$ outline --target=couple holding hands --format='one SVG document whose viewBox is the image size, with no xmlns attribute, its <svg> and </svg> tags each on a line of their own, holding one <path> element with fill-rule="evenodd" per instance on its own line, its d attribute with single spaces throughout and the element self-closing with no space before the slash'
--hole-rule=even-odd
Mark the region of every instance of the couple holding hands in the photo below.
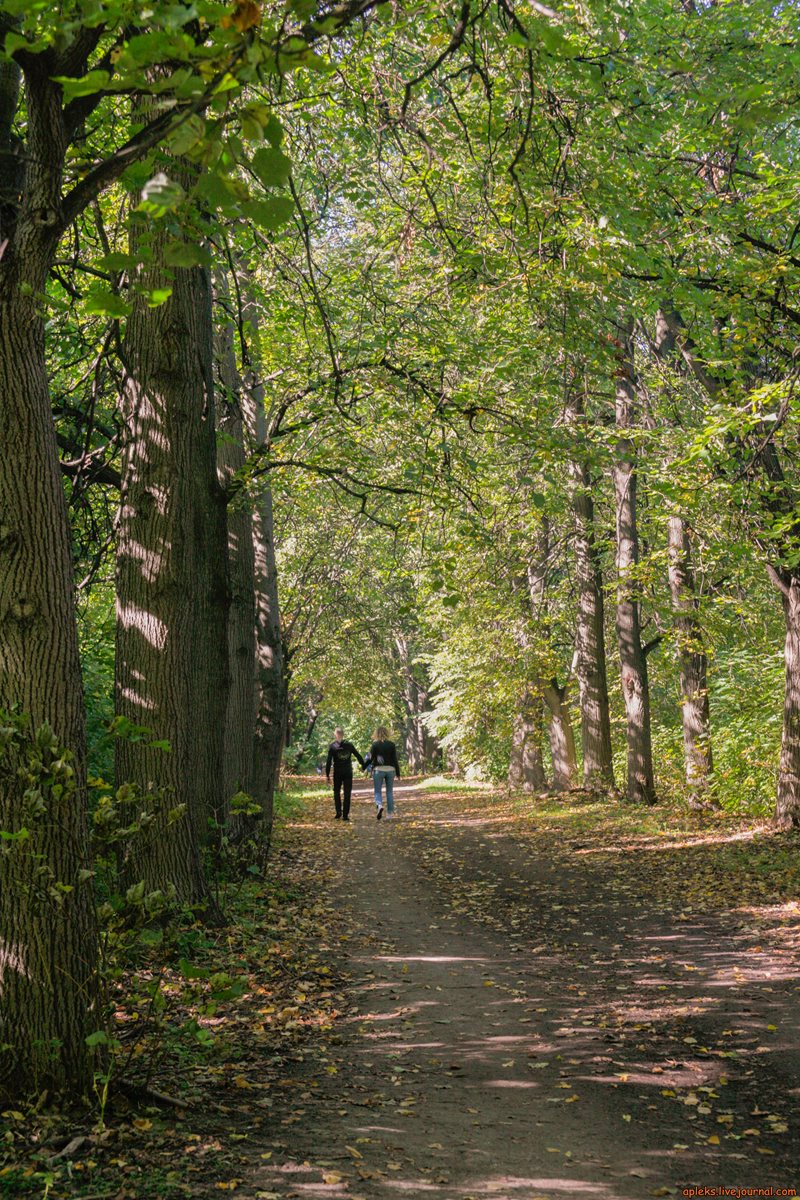
<svg viewBox="0 0 800 1200">
<path fill-rule="evenodd" d="M 356 758 L 362 768 L 372 772 L 377 820 L 382 819 L 384 809 L 382 790 L 385 781 L 387 819 L 394 817 L 393 786 L 395 776 L 399 779 L 400 773 L 395 744 L 390 740 L 387 728 L 380 725 L 375 731 L 372 744 L 366 758 L 362 758 L 352 743 L 344 739 L 344 731 L 340 728 L 334 729 L 335 737 L 329 748 L 326 765 L 326 777 L 330 781 L 331 766 L 333 766 L 333 776 L 335 811 L 335 819 L 349 821 L 353 777 L 352 758 Z"/>
</svg>

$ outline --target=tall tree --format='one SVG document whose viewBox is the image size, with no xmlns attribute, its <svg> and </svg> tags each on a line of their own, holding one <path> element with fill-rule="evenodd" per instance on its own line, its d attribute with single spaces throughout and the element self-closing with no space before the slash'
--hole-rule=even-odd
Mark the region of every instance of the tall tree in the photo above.
<svg viewBox="0 0 800 1200">
<path fill-rule="evenodd" d="M 199 858 L 211 817 L 223 811 L 223 742 L 229 681 L 227 647 L 228 576 L 225 495 L 217 479 L 211 283 L 206 266 L 166 269 L 167 246 L 175 242 L 167 221 L 150 230 L 141 216 L 132 226 L 131 251 L 135 258 L 146 230 L 150 248 L 149 262 L 139 270 L 123 351 L 127 373 L 120 405 L 125 430 L 117 550 L 117 712 L 135 727 L 147 727 L 156 741 L 127 737 L 118 738 L 116 767 L 119 781 L 135 784 L 141 796 L 150 796 L 149 820 L 139 836 L 130 841 L 128 877 L 144 880 L 149 890 L 175 891 L 179 903 L 211 905 Z M 173 176 L 189 185 L 186 169 L 172 163 Z"/>
<path fill-rule="evenodd" d="M 617 372 L 615 384 L 617 437 L 613 475 L 616 501 L 617 604 L 616 619 L 620 661 L 620 675 L 627 720 L 627 770 L 626 793 L 629 800 L 651 804 L 656 800 L 653 768 L 647 652 L 641 639 L 639 560 L 639 542 L 637 518 L 637 490 L 638 480 L 634 436 L 636 425 L 636 385 L 634 375 L 633 320 L 625 319 L 617 325 Z"/>
<path fill-rule="evenodd" d="M 95 1014 L 97 941 L 88 866 L 85 724 L 74 607 L 70 537 L 45 368 L 43 295 L 64 223 L 62 192 L 64 157 L 70 136 L 61 87 L 53 77 L 66 72 L 82 49 L 72 44 L 60 53 L 20 53 L 18 61 L 6 59 L 0 79 L 0 151 L 4 170 L 0 214 L 0 433 L 3 449 L 0 461 L 0 711 L 24 713 L 30 735 L 42 730 L 42 763 L 67 754 L 72 775 L 69 786 L 45 770 L 32 786 L 25 771 L 18 772 L 8 742 L 0 775 L 0 829 L 19 838 L 0 858 L 0 989 L 3 999 L 0 1021 L 0 1094 L 22 1097 L 34 1087 L 83 1093 L 91 1073 L 91 1056 L 85 1041 Z M 12 129 L 19 106 L 19 65 L 25 67 L 26 140 L 21 148 Z M 8 16 L 1 16 L 0 38 L 18 37 Z"/>
<path fill-rule="evenodd" d="M 586 788 L 614 788 L 614 779 L 606 663 L 603 577 L 595 535 L 594 518 L 593 481 L 588 463 L 573 454 L 569 458 L 570 501 L 574 531 L 574 556 L 577 593 L 576 628 L 576 658 L 580 701 L 583 778 Z M 586 419 L 581 391 L 572 391 L 565 413 L 565 420 L 569 429 L 575 432 L 580 448 Z"/>
</svg>

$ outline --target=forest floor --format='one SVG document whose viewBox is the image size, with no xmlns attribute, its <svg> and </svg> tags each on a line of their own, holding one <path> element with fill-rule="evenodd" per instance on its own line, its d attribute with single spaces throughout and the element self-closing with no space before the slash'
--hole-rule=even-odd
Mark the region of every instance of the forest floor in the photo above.
<svg viewBox="0 0 800 1200">
<path fill-rule="evenodd" d="M 578 794 L 563 800 L 510 796 L 411 780 L 397 787 L 398 820 L 376 822 L 369 789 L 357 788 L 350 825 L 334 821 L 328 793 L 307 781 L 304 805 L 283 824 L 274 860 L 272 889 L 243 935 L 226 933 L 228 958 L 246 972 L 247 991 L 201 1019 L 220 1039 L 205 1061 L 164 1064 L 151 1083 L 182 1101 L 113 1111 L 74 1154 L 50 1150 L 50 1176 L 41 1196 L 117 1198 L 235 1195 L 260 1200 L 467 1200 L 487 1196 L 500 1200 L 623 1200 L 672 1195 L 791 1195 L 800 1178 L 800 841 L 733 817 L 680 815 L 666 808 L 644 811 Z M 0 1169 L 0 1196 L 30 1194 L 44 1178 L 42 1151 L 24 1170 Z"/>
</svg>

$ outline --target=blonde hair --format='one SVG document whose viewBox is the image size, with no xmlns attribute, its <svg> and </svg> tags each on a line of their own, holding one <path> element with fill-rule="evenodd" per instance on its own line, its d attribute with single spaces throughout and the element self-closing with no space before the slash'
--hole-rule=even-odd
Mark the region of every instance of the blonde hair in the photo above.
<svg viewBox="0 0 800 1200">
<path fill-rule="evenodd" d="M 384 741 L 389 739 L 389 733 L 387 728 L 383 726 L 378 726 L 374 733 L 373 740 L 378 741 Z"/>
</svg>

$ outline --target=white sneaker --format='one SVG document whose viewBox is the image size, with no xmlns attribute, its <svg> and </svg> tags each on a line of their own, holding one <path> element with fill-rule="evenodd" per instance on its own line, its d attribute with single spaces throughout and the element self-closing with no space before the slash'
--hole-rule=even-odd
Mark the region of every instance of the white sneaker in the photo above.
<svg viewBox="0 0 800 1200">
<path fill-rule="evenodd" d="M 382 804 L 377 807 L 376 818 L 378 820 L 382 819 L 383 813 L 383 806 Z"/>
</svg>

